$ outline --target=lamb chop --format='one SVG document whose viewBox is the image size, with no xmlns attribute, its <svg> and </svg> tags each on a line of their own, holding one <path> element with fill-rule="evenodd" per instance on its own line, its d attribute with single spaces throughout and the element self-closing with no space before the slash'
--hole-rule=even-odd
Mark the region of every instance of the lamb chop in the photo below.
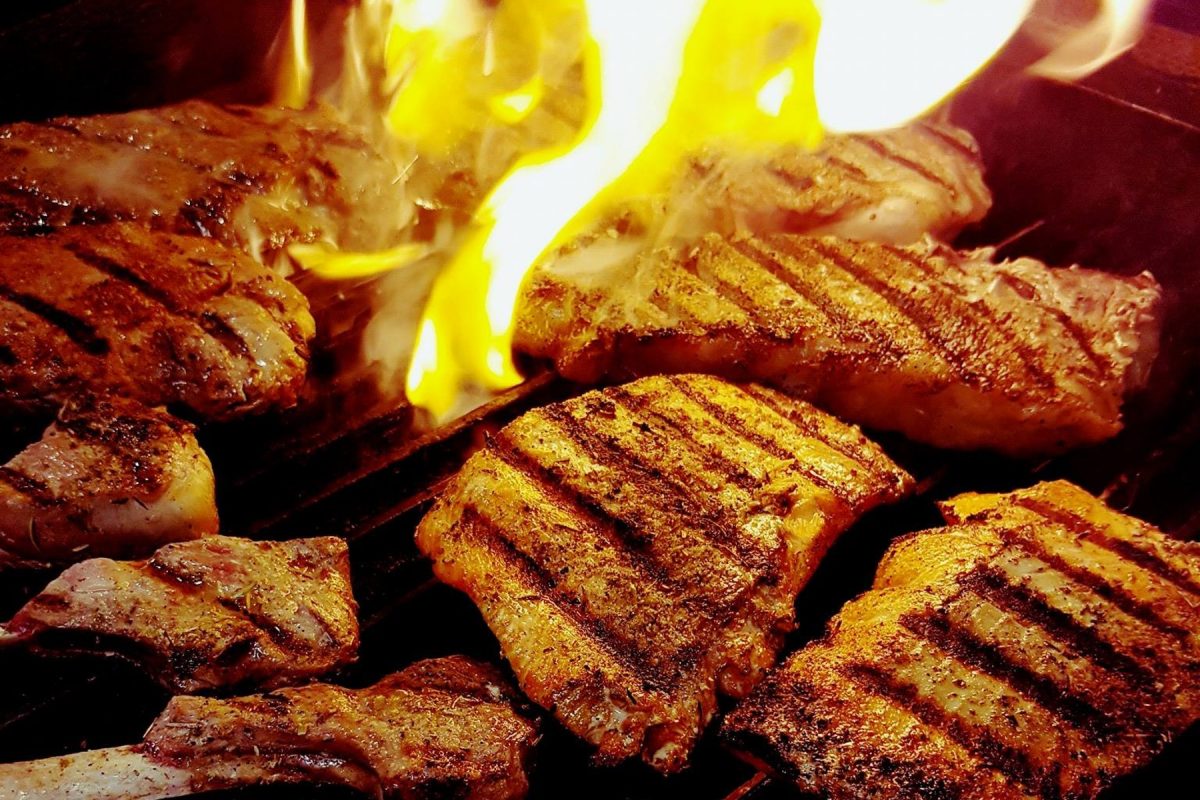
<svg viewBox="0 0 1200 800">
<path fill-rule="evenodd" d="M 459 656 L 419 662 L 362 690 L 319 684 L 233 699 L 176 696 L 150 728 L 141 744 L 0 766 L 0 798 L 79 800 L 154 800 L 240 786 L 280 783 L 342 784 L 376 796 L 415 800 L 452 797 L 467 800 L 506 800 L 525 796 L 528 786 L 525 765 L 538 737 L 536 724 L 516 710 L 513 694 L 496 671 Z"/>
<path fill-rule="evenodd" d="M 788 232 L 836 235 L 854 239 L 901 244 L 917 243 L 926 233 L 948 241 L 967 225 L 983 218 L 992 202 L 984 181 L 982 163 L 976 142 L 967 131 L 944 123 L 918 122 L 898 129 L 868 134 L 830 135 L 816 152 L 791 144 L 764 151 L 716 147 L 691 157 L 658 209 L 656 240 L 694 241 L 711 232 L 730 237 Z"/>
<path fill-rule="evenodd" d="M 0 127 L 0 232 L 132 220 L 171 232 L 212 237 L 237 247 L 268 264 L 288 243 L 327 240 L 347 249 L 373 250 L 392 245 L 403 203 L 404 188 L 396 166 L 377 153 L 357 132 L 337 121 L 328 109 L 294 110 L 265 107 L 220 107 L 199 100 L 161 108 L 90 117 L 64 117 L 36 123 L 17 123 Z"/>
<path fill-rule="evenodd" d="M 1149 274 L 1126 278 L 1078 268 L 1053 269 L 1027 258 L 995 264 L 987 252 L 963 253 L 929 242 L 908 248 L 789 235 L 734 240 L 711 235 L 694 248 L 667 249 L 630 258 L 620 252 L 597 253 L 595 245 L 562 255 L 539 267 L 525 289 L 516 320 L 515 348 L 528 355 L 550 359 L 564 376 L 582 382 L 694 370 L 767 383 L 814 402 L 846 419 L 875 428 L 900 431 L 912 439 L 950 448 L 987 448 L 1018 456 L 1045 454 L 1104 440 L 1120 430 L 1123 398 L 1145 384 L 1158 349 L 1160 288 Z"/>
<path fill-rule="evenodd" d="M 193 426 L 157 409 L 115 396 L 76 398 L 66 404 L 40 441 L 26 448 L 0 469 L 0 567 L 48 567 L 95 557 L 144 557 L 164 543 L 189 540 L 218 531 L 213 467 L 195 439 Z"/>
<path fill-rule="evenodd" d="M 1173 540 L 1146 524 L 1116 512 L 1077 487 L 1058 481 L 1004 495 L 962 495 L 943 505 L 952 527 L 909 535 L 893 545 L 880 568 L 873 589 L 843 608 L 823 639 L 791 657 L 724 721 L 723 736 L 736 747 L 791 778 L 802 790 L 838 800 L 867 797 L 881 800 L 1047 798 L 1094 798 L 1114 780 L 1148 763 L 1168 742 L 1200 719 L 1200 545 Z"/>
<path fill-rule="evenodd" d="M 347 547 L 342 539 L 327 537 L 281 542 L 261 542 L 211 535 L 200 540 L 165 545 L 147 561 L 129 562 L 94 559 L 72 566 L 21 609 L 0 631 L 0 645 L 21 645 L 42 653 L 85 652 L 119 656 L 138 664 L 172 692 L 195 692 L 243 686 L 280 686 L 316 677 L 355 660 L 358 644 L 357 608 L 351 590 Z"/>
<path fill-rule="evenodd" d="M 225 419 L 249 412 L 292 405 L 305 375 L 313 321 L 304 298 L 293 287 L 241 253 L 200 238 L 155 233 L 131 223 L 70 228 L 38 236 L 0 236 L 0 413 L 51 412 L 80 390 L 112 390 L 151 405 L 170 405 L 207 419 Z"/>
<path fill-rule="evenodd" d="M 485 449 L 471 457 L 417 528 L 417 545 L 433 559 L 436 576 L 471 596 L 496 636 L 527 697 L 553 712 L 568 729 L 598 748 L 597 760 L 608 764 L 639 755 L 664 773 L 680 769 L 716 707 L 716 692 L 743 696 L 773 662 L 783 634 L 793 626 L 794 599 L 833 540 L 867 509 L 907 494 L 912 480 L 853 427 L 768 389 L 735 386 L 710 376 L 651 377 L 528 412 L 492 437 Z"/>
</svg>

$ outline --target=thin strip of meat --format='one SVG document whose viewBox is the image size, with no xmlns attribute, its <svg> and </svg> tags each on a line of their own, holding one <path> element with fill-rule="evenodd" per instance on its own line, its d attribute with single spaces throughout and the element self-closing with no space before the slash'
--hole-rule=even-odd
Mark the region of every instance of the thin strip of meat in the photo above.
<svg viewBox="0 0 1200 800">
<path fill-rule="evenodd" d="M 0 468 L 0 567 L 49 567 L 97 557 L 143 558 L 165 543 L 195 539 L 218 531 L 214 478 L 211 464 L 195 438 L 193 426 L 157 409 L 116 397 L 77 398 L 66 404 L 40 441 L 29 446 Z"/>
<path fill-rule="evenodd" d="M 152 405 L 167 405 L 209 420 L 293 405 L 305 377 L 314 324 L 305 299 L 294 287 L 238 251 L 198 238 L 155 233 L 132 223 L 70 228 L 38 236 L 0 236 L 0 413 L 51 413 L 76 392 L 110 390 Z"/>
<path fill-rule="evenodd" d="M 583 382 L 698 370 L 773 385 L 868 427 L 899 431 L 913 439 L 944 447 L 995 450 L 1019 456 L 1048 454 L 1110 438 L 1120 430 L 1123 398 L 1145 385 L 1159 345 L 1161 288 L 1147 272 L 1131 279 L 1080 268 L 1052 269 L 1030 258 L 994 264 L 988 252 L 964 253 L 930 243 L 904 248 L 836 239 L 783 235 L 733 240 L 712 235 L 692 249 L 666 249 L 639 256 L 593 244 L 540 265 L 524 291 L 516 319 L 515 349 L 528 355 L 551 360 L 565 377 Z"/>
<path fill-rule="evenodd" d="M 1148 763 L 1168 741 L 1200 721 L 1200 545 L 1173 540 L 1146 524 L 1116 512 L 1071 483 L 1052 482 L 1004 495 L 962 495 L 943 504 L 952 526 L 898 539 L 884 559 L 872 590 L 843 608 L 823 639 L 792 656 L 726 719 L 721 735 L 737 749 L 792 779 L 800 789 L 837 800 L 868 797 L 878 800 L 1096 798 L 1110 783 Z"/>
<path fill-rule="evenodd" d="M 0 631 L 0 644 L 23 646 L 44 654 L 87 653 L 118 656 L 136 663 L 171 692 L 186 693 L 246 687 L 276 687 L 308 680 L 355 661 L 360 637 L 346 545 L 342 539 L 326 537 L 280 542 L 259 542 L 224 536 L 208 536 L 200 540 L 166 545 L 145 561 L 88 560 L 72 566 L 25 605 Z"/>
<path fill-rule="evenodd" d="M 17 123 L 0 127 L 0 232 L 133 220 L 170 232 L 213 237 L 270 264 L 286 244 L 329 240 L 344 249 L 377 250 L 393 244 L 404 204 L 404 186 L 395 165 L 377 153 L 357 132 L 338 121 L 328 108 L 297 110 L 266 107 L 221 107 L 201 101 L 118 114 L 59 118 L 37 123 Z"/>
<path fill-rule="evenodd" d="M 508 800 L 523 797 L 528 789 L 526 765 L 538 737 L 536 723 L 518 712 L 511 690 L 495 670 L 458 656 L 419 662 L 364 689 L 355 690 L 322 684 L 227 700 L 176 696 L 152 725 L 141 744 L 0 766 L 0 798 L 10 800 L 154 800 L 234 787 L 278 783 L 344 784 L 373 796 L 417 800 L 452 797 L 467 800 Z"/>
<path fill-rule="evenodd" d="M 638 755 L 664 773 L 681 769 L 716 708 L 718 691 L 741 697 L 773 663 L 784 634 L 793 627 L 795 598 L 832 542 L 868 508 L 900 498 L 911 489 L 911 479 L 856 429 L 771 390 L 733 385 L 708 376 L 652 377 L 528 412 L 492 437 L 484 450 L 471 457 L 418 527 L 417 544 L 433 560 L 436 576 L 471 596 L 496 636 L 526 695 L 595 747 L 599 762 L 612 763 Z"/>
</svg>

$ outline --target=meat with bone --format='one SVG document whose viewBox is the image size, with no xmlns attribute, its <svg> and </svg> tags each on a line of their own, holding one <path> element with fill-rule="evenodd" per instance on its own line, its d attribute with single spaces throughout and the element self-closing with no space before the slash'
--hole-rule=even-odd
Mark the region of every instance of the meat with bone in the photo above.
<svg viewBox="0 0 1200 800">
<path fill-rule="evenodd" d="M 964 227 L 983 218 L 991 204 L 976 143 L 968 132 L 945 123 L 920 122 L 898 129 L 869 134 L 830 135 L 816 152 L 791 144 L 764 151 L 718 148 L 694 155 L 661 203 L 656 238 L 694 241 L 710 231 L 728 236 L 763 235 L 779 232 L 837 235 L 855 239 L 902 244 L 917 242 L 926 234 L 949 240 Z"/>
<path fill-rule="evenodd" d="M 209 536 L 199 540 L 165 545 L 146 561 L 89 560 L 72 566 L 24 606 L 0 632 L 0 644 L 23 646 L 44 653 L 96 653 L 121 657 L 139 664 L 172 692 L 197 692 L 247 686 L 281 686 L 310 679 L 356 660 L 359 632 L 345 541 L 331 536 L 282 542 L 259 542 L 223 536 Z"/>
<path fill-rule="evenodd" d="M 419 662 L 364 689 L 355 690 L 322 684 L 227 700 L 187 696 L 174 698 L 151 726 L 141 744 L 0 766 L 0 797 L 29 800 L 154 800 L 232 787 L 276 783 L 341 783 L 375 796 L 413 800 L 454 797 L 464 800 L 506 800 L 523 797 L 528 787 L 526 764 L 538 737 L 536 724 L 517 711 L 512 692 L 496 671 L 460 656 Z"/>
<path fill-rule="evenodd" d="M 337 121 L 328 109 L 296 110 L 266 107 L 221 107 L 198 100 L 161 108 L 90 117 L 64 117 L 36 123 L 17 123 L 0 127 L 0 230 L 9 231 L 90 223 L 135 220 L 170 232 L 215 237 L 269 263 L 275 253 L 292 242 L 331 241 L 346 249 L 373 250 L 392 245 L 403 203 L 404 187 L 395 165 L 378 154 L 358 133 Z"/>
<path fill-rule="evenodd" d="M 41 438 L 0 468 L 0 567 L 47 567 L 98 557 L 143 558 L 165 543 L 190 540 L 218 531 L 213 470 L 190 425 L 160 410 L 118 397 L 72 399 Z"/>
<path fill-rule="evenodd" d="M 598 748 L 597 759 L 609 763 L 639 755 L 661 772 L 679 770 L 716 708 L 716 691 L 743 696 L 773 662 L 782 637 L 793 625 L 794 599 L 833 540 L 867 509 L 905 495 L 911 479 L 854 428 L 770 390 L 690 375 L 648 378 L 528 412 L 492 437 L 453 480 L 418 528 L 417 545 L 433 559 L 436 576 L 467 593 L 481 610 L 528 697 L 553 712 L 568 729 Z"/>
<path fill-rule="evenodd" d="M 131 223 L 70 228 L 38 236 L 0 236 L 0 413 L 52 412 L 79 390 L 111 390 L 151 405 L 168 405 L 204 418 L 225 419 L 249 412 L 292 405 L 305 377 L 314 324 L 305 299 L 296 289 L 241 253 L 200 238 L 155 233 Z"/>
<path fill-rule="evenodd" d="M 540 265 L 525 289 L 516 320 L 515 348 L 529 355 L 552 360 L 563 376 L 584 382 L 657 373 L 703 371 L 767 383 L 814 402 L 851 421 L 944 447 L 993 449 L 1015 455 L 1045 454 L 1106 439 L 1120 430 L 1123 398 L 1145 384 L 1158 348 L 1160 287 L 1148 273 L 1128 279 L 1081 268 L 1053 269 L 1029 258 L 995 264 L 986 252 L 964 253 L 929 243 L 908 248 L 788 235 L 734 240 L 711 235 L 694 248 L 662 250 L 633 257 L 619 250 L 601 252 L 596 242 Z"/>
<path fill-rule="evenodd" d="M 1169 740 L 1200 721 L 1200 545 L 1173 540 L 1148 525 L 1114 511 L 1073 485 L 1058 481 L 1005 495 L 963 495 L 947 502 L 943 510 L 953 527 L 910 535 L 894 544 L 880 569 L 873 589 L 841 610 L 823 639 L 792 656 L 725 720 L 723 736 L 736 747 L 794 780 L 802 790 L 838 800 L 867 797 L 878 800 L 1048 798 L 1094 798 L 1115 779 L 1148 763 Z"/>
</svg>

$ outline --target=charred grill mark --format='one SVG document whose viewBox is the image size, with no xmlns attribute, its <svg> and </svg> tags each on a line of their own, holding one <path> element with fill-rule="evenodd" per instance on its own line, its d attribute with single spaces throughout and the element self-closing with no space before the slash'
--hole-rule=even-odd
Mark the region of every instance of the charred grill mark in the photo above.
<svg viewBox="0 0 1200 800">
<path fill-rule="evenodd" d="M 917 129 L 940 142 L 969 160 L 975 162 L 979 161 L 980 155 L 976 150 L 953 135 L 948 133 L 938 126 L 925 121 L 921 121 L 916 124 Z"/>
<path fill-rule="evenodd" d="M 840 439 L 826 436 L 820 425 L 795 407 L 786 405 L 784 400 L 774 392 L 766 390 L 756 384 L 742 384 L 737 388 L 744 393 L 768 406 L 775 414 L 790 424 L 804 437 L 820 441 L 849 460 L 870 470 L 873 474 L 881 476 L 885 474 L 878 463 L 869 456 L 864 449 L 856 448 L 851 444 Z"/>
<path fill-rule="evenodd" d="M 810 246 L 830 263 L 838 267 L 885 300 L 898 314 L 906 319 L 913 330 L 933 348 L 937 351 L 963 382 L 973 387 L 986 388 L 994 382 L 986 370 L 986 361 L 982 370 L 968 365 L 982 358 L 971 342 L 957 343 L 941 333 L 941 322 L 936 314 L 922 303 L 914 300 L 905 292 L 876 277 L 855 262 L 853 258 L 822 240 L 813 239 Z M 792 243 L 782 237 L 777 244 L 784 249 L 793 249 Z M 973 319 L 974 313 L 969 309 L 959 319 Z M 940 296 L 949 300 L 950 295 L 943 291 Z"/>
<path fill-rule="evenodd" d="M 840 157 L 832 155 L 828 155 L 824 158 L 828 164 L 838 169 L 842 178 L 847 178 L 863 184 L 870 182 L 868 174 L 858 165 Z"/>
<path fill-rule="evenodd" d="M 471 532 L 467 534 L 480 547 L 485 549 L 519 573 L 527 594 L 553 602 L 554 606 L 574 623 L 580 634 L 594 642 L 618 664 L 632 672 L 648 686 L 657 689 L 670 689 L 692 667 L 684 661 L 674 661 L 679 668 L 674 676 L 665 674 L 664 669 L 656 664 L 651 651 L 608 626 L 604 621 L 587 613 L 579 599 L 558 588 L 556 580 L 532 557 L 518 548 L 514 542 L 506 536 L 502 528 L 484 516 L 480 508 L 466 507 L 460 523 Z M 672 659 L 668 656 L 663 662 L 671 663 Z"/>
<path fill-rule="evenodd" d="M 1184 572 L 1160 558 L 1155 554 L 1128 541 L 1108 534 L 1103 527 L 1062 507 L 1030 497 L 1014 496 L 1015 503 L 1060 525 L 1089 542 L 1104 548 L 1170 583 L 1184 592 L 1200 598 L 1200 587 Z"/>
<path fill-rule="evenodd" d="M 572 518 L 582 520 L 602 538 L 607 539 L 614 548 L 627 556 L 641 575 L 668 596 L 682 598 L 689 608 L 709 619 L 720 622 L 727 621 L 734 609 L 724 604 L 716 604 L 709 595 L 698 593 L 672 576 L 671 564 L 663 562 L 648 551 L 646 537 L 639 533 L 633 521 L 615 515 L 584 494 L 568 489 L 554 472 L 521 450 L 502 431 L 488 441 L 489 451 L 539 490 L 540 495 Z"/>
<path fill-rule="evenodd" d="M 1025 553 L 1045 563 L 1073 581 L 1085 587 L 1130 616 L 1184 642 L 1192 636 L 1189 631 L 1161 617 L 1152 604 L 1144 602 L 1122 587 L 1110 584 L 1099 575 L 1083 567 L 1069 562 L 1060 556 L 1051 552 L 1030 536 L 1024 535 L 1020 531 L 998 525 L 993 528 L 1010 549 Z"/>
<path fill-rule="evenodd" d="M 771 318 L 764 304 L 745 291 L 738 285 L 724 279 L 713 272 L 702 276 L 699 271 L 696 257 L 680 258 L 680 267 L 699 281 L 712 287 L 718 295 L 731 301 L 761 332 L 778 341 L 790 342 L 793 336 L 776 324 Z"/>
<path fill-rule="evenodd" d="M 1027 753 L 1004 744 L 983 726 L 967 723 L 961 718 L 948 712 L 935 702 L 921 697 L 916 688 L 899 680 L 882 669 L 868 664 L 850 664 L 840 667 L 840 673 L 864 690 L 883 697 L 908 710 L 925 725 L 942 733 L 986 764 L 1049 800 L 1061 796 L 1057 781 L 1057 768 L 1043 769 L 1033 765 Z"/>
<path fill-rule="evenodd" d="M 811 189 L 814 185 L 814 179 L 810 176 L 806 174 L 798 174 L 788 169 L 773 165 L 769 169 L 770 173 L 778 180 L 786 185 L 795 192 L 802 194 Z"/>
<path fill-rule="evenodd" d="M 866 135 L 851 135 L 851 139 L 862 144 L 884 159 L 899 165 L 948 191 L 953 198 L 957 198 L 959 194 L 958 187 L 948 180 L 919 163 L 891 149 L 879 138 Z"/>
<path fill-rule="evenodd" d="M 1084 697 L 1071 693 L 1071 686 L 1062 686 L 1047 678 L 1011 661 L 993 646 L 983 642 L 968 632 L 955 627 L 942 615 L 929 616 L 918 613 L 909 613 L 900 618 L 900 623 L 916 635 L 932 643 L 956 660 L 1003 683 L 1018 694 L 1031 699 L 1048 711 L 1089 735 L 1110 739 L 1120 732 L 1123 725 L 1131 724 L 1144 726 L 1153 722 L 1129 718 L 1113 719 L 1111 708 L 1107 713 L 1095 707 Z"/>
<path fill-rule="evenodd" d="M 639 454 L 621 446 L 613 438 L 592 430 L 561 406 L 552 405 L 535 412 L 563 430 L 566 436 L 578 444 L 597 462 L 621 476 L 625 486 L 649 486 L 648 498 L 654 498 L 652 510 L 690 521 L 696 530 L 729 556 L 735 563 L 759 576 L 773 575 L 778 567 L 770 555 L 759 550 L 739 534 L 737 520 L 718 507 L 714 507 L 703 501 L 684 483 L 664 475 L 661 466 L 648 462 Z"/>
<path fill-rule="evenodd" d="M 1118 651 L 1093 630 L 1081 624 L 1069 615 L 1052 607 L 1024 587 L 1010 584 L 1004 575 L 993 568 L 985 568 L 962 581 L 962 587 L 978 594 L 1008 612 L 1040 628 L 1097 666 L 1118 675 L 1141 693 L 1154 697 L 1158 679 L 1150 670 L 1130 657 Z"/>
<path fill-rule="evenodd" d="M 714 419 L 733 435 L 790 464 L 808 480 L 815 485 L 829 492 L 843 504 L 849 505 L 852 497 L 839 484 L 829 479 L 774 440 L 752 430 L 726 409 L 713 402 L 710 398 L 699 392 L 685 380 L 674 375 L 670 380 L 673 386 L 706 414 Z"/>
<path fill-rule="evenodd" d="M 109 352 L 109 343 L 89 323 L 38 298 L 18 292 L 6 285 L 0 284 L 0 298 L 8 301 L 39 317 L 60 330 L 73 342 L 87 353 L 96 356 L 103 356 Z"/>
<path fill-rule="evenodd" d="M 1049 303 L 1038 303 L 1039 307 L 1050 314 L 1076 343 L 1080 351 L 1098 374 L 1104 374 L 1109 368 L 1108 362 L 1095 348 L 1093 339 L 1074 317 L 1057 306 Z M 1020 287 L 1024 290 L 1021 294 L 1031 297 L 1037 297 L 1037 290 L 1033 285 L 1016 275 L 1005 273 L 1002 278 Z"/>
<path fill-rule="evenodd" d="M 4 482 L 17 492 L 23 495 L 42 507 L 50 507 L 59 503 L 59 499 L 42 480 L 6 466 L 0 466 L 0 481 Z"/>
<path fill-rule="evenodd" d="M 985 339 L 996 331 L 1006 332 L 1005 340 L 1015 348 L 1021 362 L 1030 378 L 1044 388 L 1052 390 L 1057 386 L 1054 376 L 1042 366 L 1042 352 L 1028 343 L 1023 337 L 1011 333 L 1005 315 L 997 314 L 986 302 L 972 305 L 964 302 L 951 288 L 944 285 L 937 271 L 929 264 L 901 247 L 884 244 L 883 249 L 896 258 L 905 262 L 925 277 L 927 286 L 941 290 L 939 294 L 945 303 L 954 307 L 956 318 L 967 322 L 978 323 L 973 326 L 981 338 Z M 957 259 L 946 259 L 962 274 L 967 274 Z"/>
<path fill-rule="evenodd" d="M 69 242 L 65 248 L 82 262 L 113 279 L 130 287 L 171 314 L 194 322 L 206 333 L 233 355 L 254 360 L 246 341 L 214 311 L 195 311 L 179 304 L 169 291 L 153 285 L 127 267 L 79 242 Z"/>
</svg>

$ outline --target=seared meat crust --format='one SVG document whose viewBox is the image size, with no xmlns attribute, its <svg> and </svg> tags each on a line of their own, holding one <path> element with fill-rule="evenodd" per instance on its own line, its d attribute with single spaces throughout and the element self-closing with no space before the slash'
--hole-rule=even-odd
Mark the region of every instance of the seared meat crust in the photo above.
<svg viewBox="0 0 1200 800">
<path fill-rule="evenodd" d="M 538 268 L 524 292 L 516 320 L 515 348 L 528 355 L 551 359 L 565 377 L 584 382 L 659 373 L 700 371 L 767 383 L 812 401 L 846 419 L 943 447 L 993 449 L 1020 456 L 1051 453 L 1109 438 L 1122 428 L 1120 408 L 1126 394 L 1143 386 L 1158 350 L 1160 287 L 1148 273 L 1128 279 L 1079 268 L 1051 269 L 1029 258 L 994 265 L 986 253 L 962 253 L 930 244 L 906 248 L 825 238 L 779 235 L 735 241 L 711 235 L 695 248 L 663 250 L 632 258 L 619 251 L 598 252 L 595 245 L 559 256 Z"/>
<path fill-rule="evenodd" d="M 24 645 L 43 652 L 99 652 L 122 656 L 139 664 L 172 692 L 195 692 L 245 686 L 280 686 L 313 678 L 355 660 L 358 646 L 357 606 L 352 595 L 347 545 L 341 539 L 328 537 L 279 542 L 258 542 L 222 536 L 209 536 L 197 541 L 166 545 L 146 561 L 129 562 L 95 559 L 72 566 L 21 609 L 0 632 L 0 643 Z"/>
<path fill-rule="evenodd" d="M 292 242 L 332 241 L 344 249 L 373 250 L 391 245 L 404 188 L 396 167 L 377 153 L 359 134 L 337 121 L 328 109 L 295 110 L 265 107 L 221 107 L 199 100 L 176 105 L 119 114 L 62 118 L 0 127 L 0 232 L 119 221 L 137 221 L 169 232 L 214 237 L 271 264 L 274 254 Z"/>
<path fill-rule="evenodd" d="M 910 489 L 911 479 L 854 428 L 768 389 L 736 386 L 708 376 L 652 377 L 529 412 L 493 436 L 453 480 L 418 528 L 417 545 L 433 559 L 437 577 L 466 592 L 480 608 L 529 698 L 555 713 L 566 727 L 598 748 L 597 759 L 610 763 L 638 755 L 661 771 L 679 770 L 715 709 L 717 691 L 743 696 L 773 662 L 783 634 L 793 626 L 794 599 L 833 540 L 869 507 L 899 498 Z"/>
<path fill-rule="evenodd" d="M 132 224 L 70 228 L 39 236 L 0 236 L 0 413 L 51 412 L 78 391 L 112 390 L 151 405 L 169 405 L 203 418 L 225 419 L 249 412 L 292 405 L 304 380 L 314 324 L 304 297 L 291 285 L 237 251 L 198 238 L 156 233 Z"/>
<path fill-rule="evenodd" d="M 943 505 L 952 526 L 899 539 L 885 558 L 872 590 L 843 608 L 823 639 L 792 656 L 725 720 L 722 733 L 728 742 L 793 779 L 801 789 L 835 799 L 916 800 L 920 798 L 1094 798 L 1115 779 L 1144 765 L 1171 739 L 1200 720 L 1200 546 L 1173 540 L 1146 524 L 1117 513 L 1072 484 L 1055 481 L 1005 495 L 962 495 Z"/>
<path fill-rule="evenodd" d="M 210 462 L 195 438 L 193 426 L 162 411 L 117 397 L 102 398 L 77 398 L 66 405 L 40 441 L 32 444 L 0 468 L 0 566 L 45 567 L 99 557 L 145 557 L 165 543 L 190 540 L 218 531 L 214 478 Z"/>
</svg>

